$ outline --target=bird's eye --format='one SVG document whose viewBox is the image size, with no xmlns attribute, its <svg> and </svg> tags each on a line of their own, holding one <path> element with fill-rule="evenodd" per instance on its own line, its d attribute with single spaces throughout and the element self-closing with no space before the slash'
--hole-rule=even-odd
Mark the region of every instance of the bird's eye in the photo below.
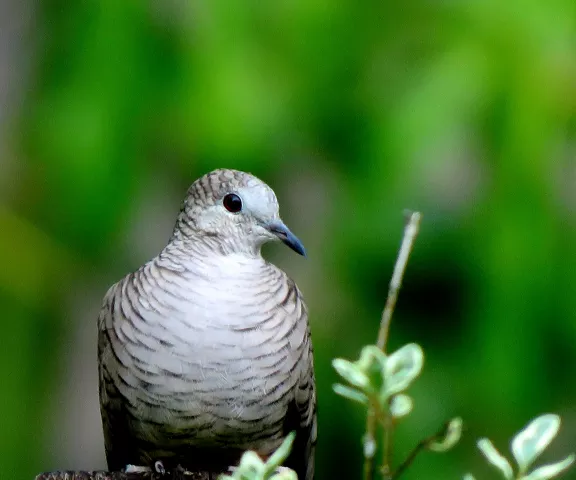
<svg viewBox="0 0 576 480">
<path fill-rule="evenodd" d="M 225 196 L 223 200 L 223 205 L 229 212 L 236 213 L 240 212 L 242 208 L 242 201 L 240 197 L 234 193 L 230 193 Z"/>
</svg>

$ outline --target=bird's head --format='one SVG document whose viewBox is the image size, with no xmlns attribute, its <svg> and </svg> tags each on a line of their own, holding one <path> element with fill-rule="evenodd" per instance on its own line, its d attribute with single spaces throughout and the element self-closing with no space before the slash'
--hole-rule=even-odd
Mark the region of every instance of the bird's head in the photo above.
<svg viewBox="0 0 576 480">
<path fill-rule="evenodd" d="M 198 241 L 204 240 L 208 243 L 216 246 L 223 252 L 259 253 L 261 245 L 269 241 L 280 240 L 296 252 L 305 256 L 305 250 L 301 242 L 282 221 L 279 215 L 279 205 L 273 190 L 265 183 L 251 174 L 231 169 L 217 169 L 199 178 L 189 188 L 174 230 L 174 236 L 188 238 Z"/>
</svg>

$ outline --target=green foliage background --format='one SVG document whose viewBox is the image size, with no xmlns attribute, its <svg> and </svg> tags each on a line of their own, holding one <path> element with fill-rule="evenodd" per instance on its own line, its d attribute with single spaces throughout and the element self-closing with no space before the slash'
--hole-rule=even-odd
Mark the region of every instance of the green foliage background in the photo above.
<svg viewBox="0 0 576 480">
<path fill-rule="evenodd" d="M 387 1 L 154 1 L 112 0 L 67 2 L 40 0 L 33 5 L 34 15 L 27 36 L 30 47 L 21 105 L 11 118 L 0 196 L 0 293 L 3 347 L 0 351 L 0 478 L 29 479 L 43 469 L 104 468 L 96 401 L 95 367 L 96 313 L 107 286 L 154 255 L 167 239 L 186 187 L 203 172 L 224 166 L 252 171 L 277 189 L 284 218 L 309 248 L 308 261 L 277 245 L 265 253 L 295 277 L 309 302 L 315 346 L 320 418 L 318 478 L 360 478 L 363 412 L 330 392 L 336 377 L 329 363 L 336 356 L 356 359 L 363 344 L 374 342 L 401 233 L 403 208 L 422 210 L 425 217 L 392 326 L 391 348 L 413 340 L 427 351 L 425 371 L 413 391 L 416 411 L 400 425 L 395 444 L 398 461 L 417 442 L 450 416 L 462 415 L 466 426 L 464 442 L 449 455 L 424 454 L 405 478 L 458 478 L 471 467 L 479 474 L 489 473 L 472 445 L 477 436 L 488 435 L 505 451 L 507 439 L 536 415 L 551 410 L 563 416 L 563 433 L 550 457 L 576 450 L 576 160 L 576 4 L 573 0 Z M 70 404 L 77 416 L 68 419 Z"/>
</svg>

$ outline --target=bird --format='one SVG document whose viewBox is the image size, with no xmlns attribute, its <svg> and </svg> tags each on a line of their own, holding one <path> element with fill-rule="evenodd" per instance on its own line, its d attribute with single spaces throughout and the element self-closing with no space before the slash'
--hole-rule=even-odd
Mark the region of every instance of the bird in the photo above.
<svg viewBox="0 0 576 480">
<path fill-rule="evenodd" d="M 307 256 L 303 244 L 281 220 L 276 195 L 266 183 L 251 174 L 231 169 L 216 169 L 194 181 L 187 192 L 168 242 L 158 255 L 110 287 L 105 295 L 98 319 L 98 360 L 100 405 L 107 463 L 110 471 L 124 470 L 128 464 L 151 467 L 159 462 L 166 469 L 177 468 L 218 474 L 237 464 L 245 450 L 253 450 L 264 460 L 274 452 L 291 431 L 297 432 L 292 450 L 284 465 L 294 470 L 300 479 L 312 480 L 314 476 L 314 454 L 317 435 L 316 391 L 308 310 L 298 286 L 286 273 L 262 257 L 260 248 L 267 242 L 279 240 L 300 255 Z"/>
</svg>

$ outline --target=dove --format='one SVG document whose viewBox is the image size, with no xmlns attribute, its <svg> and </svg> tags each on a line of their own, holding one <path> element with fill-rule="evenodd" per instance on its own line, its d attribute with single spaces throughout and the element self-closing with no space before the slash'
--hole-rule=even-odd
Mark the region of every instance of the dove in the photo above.
<svg viewBox="0 0 576 480">
<path fill-rule="evenodd" d="M 262 257 L 260 248 L 267 242 L 279 240 L 299 254 L 305 256 L 305 249 L 300 241 L 280 219 L 277 197 L 269 186 L 251 174 L 231 169 L 218 169 L 199 178 L 189 188 L 167 245 L 151 260 L 110 287 L 105 296 L 98 320 L 98 359 L 100 404 L 108 469 L 115 472 L 133 464 L 152 468 L 158 461 L 167 469 L 179 467 L 218 474 L 238 464 L 243 451 L 253 450 L 263 459 L 269 457 L 291 431 L 296 431 L 296 439 L 285 466 L 294 469 L 300 479 L 311 480 L 314 475 L 314 452 L 317 435 L 316 396 L 312 348 L 307 307 L 297 286 L 285 273 Z"/>
</svg>

